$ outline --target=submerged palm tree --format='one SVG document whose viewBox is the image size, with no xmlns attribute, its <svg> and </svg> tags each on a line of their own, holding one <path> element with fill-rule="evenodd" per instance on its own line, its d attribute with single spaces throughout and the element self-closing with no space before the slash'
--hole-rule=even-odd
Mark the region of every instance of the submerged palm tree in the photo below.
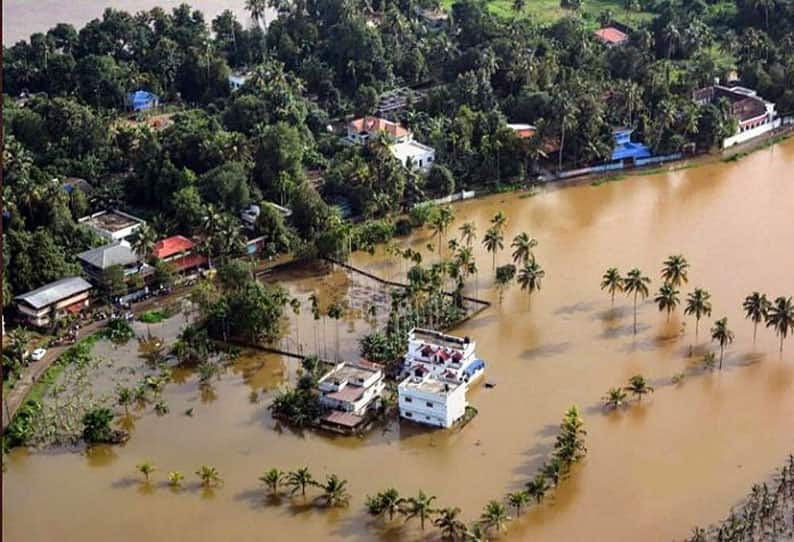
<svg viewBox="0 0 794 542">
<path fill-rule="evenodd" d="M 784 340 L 794 328 L 794 305 L 791 297 L 777 297 L 769 309 L 765 327 L 773 327 L 776 333 L 780 338 L 780 352 L 782 353 Z"/>
<path fill-rule="evenodd" d="M 421 489 L 417 497 L 412 497 L 408 499 L 408 506 L 403 509 L 407 521 L 408 520 L 419 516 L 421 529 L 424 530 L 425 521 L 434 514 L 436 513 L 436 510 L 432 508 L 432 504 L 436 497 L 426 495 Z"/>
<path fill-rule="evenodd" d="M 312 485 L 316 483 L 309 470 L 307 467 L 303 467 L 297 470 L 289 472 L 287 476 L 287 485 L 292 488 L 291 493 L 294 494 L 300 491 L 301 495 L 305 497 L 307 486 Z"/>
<path fill-rule="evenodd" d="M 721 370 L 723 361 L 725 347 L 734 341 L 734 334 L 727 326 L 727 317 L 723 317 L 722 319 L 716 321 L 714 326 L 711 330 L 711 335 L 712 341 L 717 341 L 720 347 L 719 369 Z"/>
<path fill-rule="evenodd" d="M 684 314 L 689 315 L 694 315 L 696 319 L 695 342 L 697 344 L 697 340 L 699 328 L 699 320 L 704 316 L 711 316 L 712 308 L 710 300 L 710 295 L 705 289 L 697 288 L 688 295 L 686 305 L 684 310 Z"/>
<path fill-rule="evenodd" d="M 624 280 L 624 291 L 628 294 L 633 296 L 634 318 L 633 330 L 636 335 L 637 329 L 637 303 L 638 297 L 645 299 L 649 293 L 648 285 L 650 282 L 650 278 L 641 274 L 643 273 L 637 268 L 630 270 Z"/>
<path fill-rule="evenodd" d="M 281 483 L 286 479 L 286 474 L 277 468 L 271 468 L 258 479 L 265 484 L 272 496 L 279 495 L 279 490 Z"/>
<path fill-rule="evenodd" d="M 623 280 L 617 268 L 615 267 L 611 267 L 604 273 L 600 286 L 602 290 L 606 290 L 610 293 L 613 306 L 616 292 L 622 292 L 624 287 Z"/>
<path fill-rule="evenodd" d="M 679 287 L 688 282 L 688 272 L 689 264 L 683 255 L 673 255 L 664 260 L 661 272 L 661 277 L 663 281 L 670 284 L 675 287 Z"/>
<path fill-rule="evenodd" d="M 526 484 L 528 495 L 534 499 L 538 505 L 544 499 L 545 495 L 549 488 L 548 482 L 546 476 L 543 472 L 540 472 L 531 480 Z"/>
<path fill-rule="evenodd" d="M 627 396 L 626 392 L 620 388 L 611 388 L 603 398 L 605 408 L 610 409 L 616 409 L 623 406 L 625 403 Z"/>
<path fill-rule="evenodd" d="M 507 217 L 504 212 L 500 210 L 492 217 L 491 222 L 492 226 L 498 231 L 502 232 L 507 222 Z"/>
<path fill-rule="evenodd" d="M 541 472 L 545 479 L 549 480 L 556 489 L 564 473 L 564 467 L 561 460 L 557 457 L 553 457 L 541 467 Z"/>
<path fill-rule="evenodd" d="M 472 222 L 465 222 L 459 228 L 461 240 L 465 243 L 466 246 L 470 248 L 476 239 L 476 225 Z"/>
<path fill-rule="evenodd" d="M 173 488 L 179 488 L 184 480 L 184 476 L 181 472 L 177 471 L 169 472 L 168 477 L 169 485 Z"/>
<path fill-rule="evenodd" d="M 203 465 L 196 471 L 196 475 L 201 479 L 201 485 L 206 488 L 219 484 L 222 480 L 219 473 L 215 467 L 207 465 Z"/>
<path fill-rule="evenodd" d="M 339 478 L 336 474 L 332 474 L 327 477 L 326 483 L 322 486 L 323 492 L 323 499 L 326 505 L 330 507 L 346 506 L 349 502 L 350 496 L 346 489 L 347 481 Z"/>
<path fill-rule="evenodd" d="M 506 526 L 507 522 L 511 520 L 504 505 L 497 501 L 491 499 L 486 505 L 482 514 L 481 513 L 480 522 L 488 529 L 496 529 L 497 532 L 501 532 Z"/>
<path fill-rule="evenodd" d="M 496 269 L 496 256 L 498 251 L 504 249 L 503 236 L 501 231 L 494 227 L 488 229 L 483 239 L 483 244 L 488 252 L 492 253 L 492 269 Z"/>
<path fill-rule="evenodd" d="M 757 330 L 758 324 L 764 321 L 767 317 L 770 306 L 771 305 L 766 295 L 758 292 L 754 292 L 746 297 L 742 305 L 745 313 L 745 317 L 751 320 L 754 324 L 753 342 L 755 345 L 757 334 Z"/>
<path fill-rule="evenodd" d="M 144 476 L 147 483 L 150 481 L 150 477 L 152 473 L 156 470 L 156 466 L 152 463 L 148 461 L 146 461 L 136 466 L 137 470 Z"/>
<path fill-rule="evenodd" d="M 458 517 L 461 512 L 460 508 L 454 507 L 451 507 L 438 510 L 438 517 L 433 521 L 433 525 L 440 529 L 442 538 L 446 540 L 462 540 L 466 533 L 466 525 Z"/>
<path fill-rule="evenodd" d="M 521 514 L 521 509 L 528 504 L 530 500 L 530 496 L 527 490 L 521 490 L 508 494 L 508 501 L 510 505 L 515 509 L 517 516 Z"/>
<path fill-rule="evenodd" d="M 393 520 L 394 515 L 402 510 L 400 509 L 406 501 L 401 497 L 396 489 L 390 488 L 383 492 L 377 494 L 376 496 L 367 498 L 367 506 L 370 513 L 374 515 L 389 515 L 389 520 Z"/>
<path fill-rule="evenodd" d="M 529 258 L 533 256 L 532 251 L 538 244 L 537 240 L 529 237 L 527 233 L 521 233 L 512 240 L 511 246 L 514 250 L 512 254 L 513 262 L 517 264 L 524 263 L 529 260 Z"/>
<path fill-rule="evenodd" d="M 518 275 L 517 280 L 522 290 L 527 290 L 530 297 L 533 292 L 541 289 L 542 280 L 545 276 L 545 272 L 542 268 L 536 261 L 533 256 L 529 261 L 525 262 Z"/>
<path fill-rule="evenodd" d="M 676 309 L 680 301 L 679 296 L 679 292 L 672 283 L 666 283 L 661 286 L 657 295 L 654 300 L 657 304 L 660 311 L 667 311 L 667 321 L 669 322 L 671 313 Z"/>
<path fill-rule="evenodd" d="M 654 388 L 650 386 L 642 375 L 635 375 L 629 379 L 629 385 L 625 387 L 625 390 L 631 393 L 641 402 L 643 396 L 654 391 Z"/>
</svg>

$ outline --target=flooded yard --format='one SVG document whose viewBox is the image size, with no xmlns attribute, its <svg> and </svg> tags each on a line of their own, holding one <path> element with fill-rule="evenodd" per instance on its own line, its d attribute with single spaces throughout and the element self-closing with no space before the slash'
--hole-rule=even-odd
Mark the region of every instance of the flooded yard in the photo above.
<svg viewBox="0 0 794 542">
<path fill-rule="evenodd" d="M 588 456 L 545 502 L 512 522 L 504 540 L 681 540 L 693 527 L 720 520 L 749 490 L 752 484 L 769 476 L 794 449 L 794 341 L 789 339 L 781 356 L 772 330 L 760 329 L 753 345 L 753 324 L 742 317 L 741 300 L 754 289 L 773 297 L 794 295 L 794 139 L 731 163 L 716 163 L 670 173 L 637 176 L 595 187 L 585 184 L 526 197 L 515 194 L 498 195 L 454 206 L 458 222 L 475 221 L 477 229 L 478 296 L 494 301 L 493 306 L 453 332 L 474 338 L 493 388 L 475 387 L 468 397 L 480 414 L 460 431 L 428 431 L 394 421 L 361 438 L 292 431 L 275 423 L 266 409 L 278 385 L 295 377 L 297 360 L 258 352 L 246 352 L 213 381 L 211 395 L 201 393 L 195 374 L 178 375 L 162 392 L 171 412 L 160 417 L 148 410 L 138 413 L 129 443 L 120 447 L 100 447 L 88 453 L 14 451 L 9 458 L 4 487 L 3 529 L 6 540 L 13 541 L 273 540 L 409 540 L 421 538 L 417 522 L 388 524 L 369 518 L 364 508 L 365 496 L 393 486 L 409 497 L 421 489 L 437 497 L 437 506 L 460 506 L 467 522 L 477 518 L 486 502 L 524 486 L 548 454 L 561 416 L 572 403 L 581 407 L 587 430 Z M 697 353 L 709 348 L 707 331 L 715 319 L 726 316 L 737 338 L 727 349 L 723 371 L 702 371 L 699 356 L 689 357 L 695 320 L 674 312 L 669 322 L 649 299 L 639 306 L 637 335 L 633 335 L 631 299 L 619 295 L 613 308 L 598 283 L 606 267 L 639 268 L 652 277 L 651 298 L 660 285 L 658 274 L 663 258 L 682 252 L 692 265 L 681 297 L 698 286 L 712 293 L 713 316 L 701 322 Z M 339 322 L 341 357 L 356 355 L 358 338 L 371 324 L 356 316 L 380 290 L 336 273 L 326 276 L 311 274 L 270 276 L 303 300 L 298 333 L 288 333 L 306 349 L 335 347 L 336 322 L 315 323 L 307 304 L 311 292 L 350 301 L 350 317 Z M 505 241 L 524 230 L 540 242 L 534 253 L 547 273 L 541 289 L 530 298 L 514 284 L 499 305 L 489 255 L 479 244 L 490 219 L 500 209 L 508 216 Z M 306 465 L 318 480 L 333 472 L 348 480 L 352 500 L 348 509 L 326 510 L 309 506 L 299 497 L 271 506 L 257 478 L 268 468 L 292 469 Z M 604 413 L 600 397 L 639 372 L 657 391 L 622 411 Z M 355 254 L 352 263 L 388 279 L 398 279 L 401 263 L 380 249 L 375 255 Z M 142 364 L 135 343 L 115 348 L 100 342 L 94 352 L 116 364 Z M 202 491 L 193 472 L 203 464 L 216 466 L 225 483 L 213 491 Z M 153 336 L 173 337 L 185 320 L 180 315 L 150 327 Z M 150 488 L 143 486 L 134 466 L 148 459 L 158 466 Z M 425 253 L 426 262 L 438 257 L 424 251 L 430 234 L 422 231 L 404 242 Z M 185 489 L 175 492 L 165 485 L 170 470 L 186 473 Z M 509 249 L 497 256 L 497 263 L 508 263 Z"/>
</svg>

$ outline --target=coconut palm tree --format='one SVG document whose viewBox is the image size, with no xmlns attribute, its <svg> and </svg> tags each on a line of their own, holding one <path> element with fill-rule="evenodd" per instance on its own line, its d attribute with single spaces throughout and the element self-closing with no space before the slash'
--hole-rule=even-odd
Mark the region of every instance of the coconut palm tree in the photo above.
<svg viewBox="0 0 794 542">
<path fill-rule="evenodd" d="M 406 521 L 419 516 L 421 529 L 424 530 L 425 520 L 435 514 L 436 510 L 432 508 L 432 503 L 436 500 L 436 496 L 428 496 L 421 489 L 416 497 L 412 497 L 408 499 L 407 504 L 402 510 L 406 517 Z"/>
<path fill-rule="evenodd" d="M 516 512 L 516 516 L 521 515 L 521 509 L 528 504 L 530 500 L 530 496 L 527 490 L 520 490 L 508 494 L 508 501 L 510 506 L 514 508 Z"/>
<path fill-rule="evenodd" d="M 174 488 L 180 488 L 185 476 L 181 472 L 177 471 L 170 471 L 168 477 L 169 485 Z"/>
<path fill-rule="evenodd" d="M 218 470 L 213 466 L 207 465 L 203 465 L 194 473 L 201 479 L 201 485 L 206 488 L 212 487 L 220 484 L 222 480 Z"/>
<path fill-rule="evenodd" d="M 152 227 L 147 224 L 143 224 L 137 231 L 137 236 L 132 243 L 131 248 L 140 259 L 144 264 L 150 257 L 157 241 L 157 234 Z"/>
<path fill-rule="evenodd" d="M 497 229 L 498 231 L 502 232 L 507 222 L 507 217 L 503 211 L 499 210 L 490 221 L 493 227 Z"/>
<path fill-rule="evenodd" d="M 616 292 L 622 292 L 624 287 L 623 279 L 620 274 L 618 269 L 615 267 L 609 267 L 602 277 L 601 286 L 600 284 L 601 290 L 606 290 L 610 293 L 612 306 L 614 302 Z"/>
<path fill-rule="evenodd" d="M 624 389 L 632 394 L 641 402 L 643 396 L 654 391 L 654 388 L 650 386 L 642 375 L 635 375 L 629 379 L 629 385 L 624 388 Z"/>
<path fill-rule="evenodd" d="M 769 309 L 766 321 L 766 327 L 772 327 L 780 338 L 780 352 L 782 353 L 784 340 L 794 329 L 794 304 L 792 304 L 792 297 L 777 297 Z"/>
<path fill-rule="evenodd" d="M 709 370 L 713 369 L 716 365 L 717 362 L 715 353 L 709 351 L 704 354 L 703 360 L 703 364 L 704 368 Z"/>
<path fill-rule="evenodd" d="M 141 463 L 136 466 L 137 470 L 144 476 L 147 483 L 150 481 L 150 477 L 152 473 L 156 470 L 156 466 L 152 462 L 146 461 Z"/>
<path fill-rule="evenodd" d="M 316 483 L 309 470 L 306 466 L 294 471 L 289 472 L 287 476 L 287 485 L 292 488 L 291 494 L 296 494 L 299 490 L 304 498 L 306 494 L 306 486 L 317 484 Z"/>
<path fill-rule="evenodd" d="M 264 483 L 271 495 L 275 496 L 279 494 L 279 490 L 281 483 L 286 479 L 286 474 L 282 471 L 276 468 L 271 468 L 258 478 L 259 480 Z"/>
<path fill-rule="evenodd" d="M 699 320 L 704 316 L 711 316 L 712 308 L 710 300 L 711 296 L 706 290 L 699 288 L 695 288 L 695 290 L 688 295 L 684 312 L 685 315 L 694 315 L 696 319 L 695 344 L 697 340 L 699 328 Z M 693 350 L 691 346 L 690 351 Z"/>
<path fill-rule="evenodd" d="M 507 522 L 511 520 L 504 505 L 497 501 L 491 500 L 486 505 L 480 518 L 480 522 L 488 529 L 494 529 L 498 532 L 500 532 L 506 527 Z"/>
<path fill-rule="evenodd" d="M 514 250 L 512 254 L 513 262 L 516 264 L 527 262 L 529 258 L 533 256 L 532 251 L 538 244 L 537 240 L 529 237 L 527 233 L 522 232 L 513 239 L 511 246 Z"/>
<path fill-rule="evenodd" d="M 472 222 L 465 222 L 459 227 L 461 241 L 465 243 L 466 246 L 470 248 L 477 237 L 475 224 Z"/>
<path fill-rule="evenodd" d="M 372 497 L 367 497 L 367 506 L 370 513 L 374 515 L 388 515 L 390 521 L 393 520 L 395 514 L 401 511 L 403 505 L 405 504 L 406 500 L 400 496 L 398 491 L 394 488 L 390 488 Z"/>
<path fill-rule="evenodd" d="M 535 500 L 536 504 L 540 504 L 544 498 L 546 493 L 549 489 L 547 478 L 543 472 L 539 472 L 533 479 L 526 483 L 527 491 L 528 495 Z"/>
<path fill-rule="evenodd" d="M 545 276 L 545 272 L 539 264 L 538 264 L 533 256 L 529 261 L 525 262 L 523 267 L 520 269 L 517 280 L 522 290 L 526 290 L 531 298 L 532 293 L 541 289 L 542 280 Z"/>
<path fill-rule="evenodd" d="M 441 533 L 442 539 L 447 540 L 459 540 L 463 539 L 466 533 L 466 525 L 458 517 L 462 511 L 457 507 L 448 507 L 438 511 L 438 517 L 433 521 L 433 525 L 440 529 Z"/>
<path fill-rule="evenodd" d="M 657 295 L 654 300 L 657 304 L 660 312 L 665 310 L 667 313 L 667 322 L 669 322 L 671 313 L 674 311 L 680 302 L 679 296 L 679 292 L 672 283 L 665 282 L 660 288 Z"/>
<path fill-rule="evenodd" d="M 297 353 L 301 354 L 302 350 L 302 346 L 300 340 L 300 332 L 299 317 L 301 310 L 301 301 L 297 298 L 292 298 L 289 302 L 290 307 L 292 311 L 295 316 L 295 329 L 296 335 Z"/>
<path fill-rule="evenodd" d="M 488 252 L 492 253 L 492 269 L 495 270 L 496 266 L 496 256 L 498 251 L 504 249 L 503 236 L 500 230 L 494 227 L 490 227 L 487 231 L 483 239 L 483 244 Z"/>
<path fill-rule="evenodd" d="M 624 280 L 624 291 L 629 295 L 633 295 L 634 322 L 633 326 L 633 330 L 636 335 L 637 329 L 637 303 L 638 297 L 645 299 L 649 293 L 648 284 L 650 284 L 650 278 L 641 274 L 643 273 L 637 268 L 630 270 Z"/>
<path fill-rule="evenodd" d="M 711 330 L 711 335 L 712 341 L 717 341 L 720 347 L 719 369 L 722 370 L 722 365 L 725 347 L 734 341 L 734 334 L 727 326 L 727 317 L 723 317 L 722 319 L 716 321 L 713 328 Z"/>
<path fill-rule="evenodd" d="M 345 506 L 349 503 L 350 496 L 346 489 L 347 481 L 339 478 L 335 473 L 328 476 L 325 484 L 321 486 L 323 491 L 322 499 L 324 500 L 326 506 L 331 507 L 336 507 Z"/>
<path fill-rule="evenodd" d="M 689 264 L 684 256 L 679 254 L 670 256 L 663 262 L 663 266 L 660 273 L 663 281 L 670 284 L 675 287 L 679 287 L 688 282 L 688 272 Z"/>
<path fill-rule="evenodd" d="M 328 307 L 327 314 L 329 318 L 333 319 L 335 323 L 335 338 L 336 360 L 339 360 L 340 354 L 339 322 L 339 321 L 344 315 L 344 310 L 342 304 L 335 302 Z"/>
<path fill-rule="evenodd" d="M 267 0 L 246 0 L 245 8 L 257 25 L 267 27 L 267 22 L 266 18 L 267 10 Z"/>
<path fill-rule="evenodd" d="M 502 303 L 504 291 L 511 282 L 515 276 L 516 271 L 515 266 L 511 264 L 506 264 L 508 265 L 499 266 L 496 271 L 495 283 L 499 293 L 499 302 Z"/>
<path fill-rule="evenodd" d="M 626 392 L 620 388 L 611 388 L 603 398 L 605 408 L 612 410 L 622 407 L 625 404 L 627 396 Z"/>
<path fill-rule="evenodd" d="M 541 467 L 541 472 L 544 477 L 552 483 L 555 488 L 557 487 L 564 473 L 564 467 L 562 462 L 558 457 L 553 457 Z"/>
<path fill-rule="evenodd" d="M 771 305 L 766 295 L 758 292 L 754 292 L 746 297 L 742 305 L 745 313 L 745 317 L 751 320 L 754 324 L 753 343 L 755 344 L 756 340 L 758 324 L 764 321 L 767 317 L 770 306 Z"/>
</svg>

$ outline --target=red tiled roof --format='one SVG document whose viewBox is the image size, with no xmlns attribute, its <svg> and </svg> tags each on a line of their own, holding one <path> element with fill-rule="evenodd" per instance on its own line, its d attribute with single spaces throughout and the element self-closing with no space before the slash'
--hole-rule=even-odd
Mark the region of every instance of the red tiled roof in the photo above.
<svg viewBox="0 0 794 542">
<path fill-rule="evenodd" d="M 194 244 L 191 240 L 181 235 L 177 235 L 160 240 L 156 243 L 152 253 L 154 257 L 161 259 L 192 249 Z"/>
<path fill-rule="evenodd" d="M 619 44 L 623 43 L 628 39 L 628 35 L 617 28 L 611 27 L 606 27 L 595 31 L 595 35 L 604 42 L 610 44 Z"/>
<path fill-rule="evenodd" d="M 207 263 L 207 257 L 203 255 L 191 254 L 171 261 L 170 263 L 179 271 L 190 269 L 204 265 Z"/>
<path fill-rule="evenodd" d="M 376 133 L 381 132 L 385 132 L 396 138 L 402 137 L 408 135 L 409 131 L 399 124 L 381 118 L 368 116 L 356 119 L 351 122 L 351 127 L 357 132 Z"/>
</svg>

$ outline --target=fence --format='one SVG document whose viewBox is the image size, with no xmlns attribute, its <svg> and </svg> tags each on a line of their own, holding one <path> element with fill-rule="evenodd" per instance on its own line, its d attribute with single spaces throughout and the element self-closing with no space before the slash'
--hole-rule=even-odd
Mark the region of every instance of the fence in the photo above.
<svg viewBox="0 0 794 542">
<path fill-rule="evenodd" d="M 680 152 L 662 156 L 655 156 L 648 158 L 639 158 L 634 160 L 633 164 L 626 160 L 602 164 L 560 172 L 558 175 L 548 178 L 546 182 L 565 179 L 592 174 L 598 174 L 616 171 L 621 171 L 630 167 L 639 167 L 663 163 L 682 159 L 684 155 Z"/>
<path fill-rule="evenodd" d="M 444 197 L 429 201 L 422 202 L 414 205 L 414 207 L 423 205 L 432 204 L 439 205 L 444 204 L 448 204 L 456 201 L 460 201 L 474 198 L 476 194 L 474 190 L 468 191 L 465 190 L 458 193 L 455 193 Z"/>
</svg>

